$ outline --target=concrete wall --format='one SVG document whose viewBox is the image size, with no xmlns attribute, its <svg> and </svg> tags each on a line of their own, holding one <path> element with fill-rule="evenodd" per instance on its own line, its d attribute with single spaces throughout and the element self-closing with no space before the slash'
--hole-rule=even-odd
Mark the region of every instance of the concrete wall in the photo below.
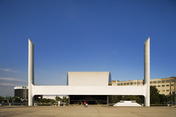
<svg viewBox="0 0 176 117">
<path fill-rule="evenodd" d="M 68 85 L 71 86 L 108 86 L 109 82 L 111 78 L 110 77 L 110 72 L 68 72 Z"/>
<path fill-rule="evenodd" d="M 33 94 L 38 95 L 57 95 L 55 94 L 62 95 L 145 95 L 146 93 L 146 86 L 123 86 L 119 87 L 111 86 L 34 86 L 33 84 L 32 89 Z"/>
</svg>

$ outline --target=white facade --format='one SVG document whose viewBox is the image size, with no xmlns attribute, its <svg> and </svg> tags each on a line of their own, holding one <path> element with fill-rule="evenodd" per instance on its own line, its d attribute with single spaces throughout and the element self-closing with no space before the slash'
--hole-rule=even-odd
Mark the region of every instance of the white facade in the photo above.
<svg viewBox="0 0 176 117">
<path fill-rule="evenodd" d="M 144 76 L 145 84 L 142 86 L 122 86 L 120 87 L 108 86 L 108 83 L 111 77 L 110 72 L 69 72 L 68 75 L 68 86 L 40 86 L 34 85 L 34 46 L 30 39 L 29 38 L 28 45 L 28 86 L 29 90 L 28 97 L 28 104 L 29 106 L 33 106 L 33 97 L 36 95 L 143 95 L 145 98 L 145 106 L 150 106 L 150 87 L 149 89 L 150 83 L 150 38 L 148 38 L 144 45 L 144 58 L 145 56 L 144 64 L 145 62 L 144 69 Z"/>
<path fill-rule="evenodd" d="M 146 91 L 146 86 L 123 86 L 119 87 L 109 86 L 38 86 L 34 85 L 33 84 L 32 89 L 33 94 L 38 95 L 70 95 L 144 95 L 145 97 Z"/>
<path fill-rule="evenodd" d="M 68 72 L 68 86 L 108 86 L 109 82 L 110 80 L 111 82 L 110 73 L 111 72 Z"/>
</svg>

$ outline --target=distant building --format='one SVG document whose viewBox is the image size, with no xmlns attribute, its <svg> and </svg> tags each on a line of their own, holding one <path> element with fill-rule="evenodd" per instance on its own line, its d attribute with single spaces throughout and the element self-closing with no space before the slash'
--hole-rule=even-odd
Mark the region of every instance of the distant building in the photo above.
<svg viewBox="0 0 176 117">
<path fill-rule="evenodd" d="M 15 87 L 14 88 L 14 95 L 15 97 L 19 97 L 23 99 L 28 99 L 28 87 L 26 86 L 17 86 Z"/>
<path fill-rule="evenodd" d="M 166 78 L 154 79 L 150 79 L 150 86 L 154 86 L 158 89 L 159 93 L 160 94 L 169 95 L 169 94 L 174 92 L 174 89 L 176 89 L 176 77 L 169 77 L 171 78 Z M 138 86 L 142 86 L 144 84 L 143 80 L 137 80 L 123 81 L 115 80 L 117 81 L 112 81 L 111 84 L 113 86 L 133 86 L 131 85 L 136 86 L 134 85 Z"/>
</svg>

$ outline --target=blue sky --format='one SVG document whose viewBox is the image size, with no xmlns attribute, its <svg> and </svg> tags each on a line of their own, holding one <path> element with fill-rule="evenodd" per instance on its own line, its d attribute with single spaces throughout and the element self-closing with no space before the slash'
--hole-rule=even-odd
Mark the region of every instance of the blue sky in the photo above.
<svg viewBox="0 0 176 117">
<path fill-rule="evenodd" d="M 27 85 L 27 61 L 28 37 L 32 40 L 35 46 L 35 84 L 66 85 L 67 71 L 110 71 L 113 80 L 121 80 L 119 81 L 130 80 L 143 79 L 144 69 L 144 43 L 148 37 L 151 37 L 151 79 L 176 76 L 176 51 L 175 47 L 176 39 L 176 2 L 173 0 L 1 0 L 0 3 L 0 96 L 13 95 L 13 86 L 20 85 Z"/>
</svg>

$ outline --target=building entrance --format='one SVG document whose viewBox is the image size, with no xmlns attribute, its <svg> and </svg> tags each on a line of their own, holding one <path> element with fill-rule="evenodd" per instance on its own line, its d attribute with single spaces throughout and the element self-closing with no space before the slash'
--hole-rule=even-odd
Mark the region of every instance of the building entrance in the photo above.
<svg viewBox="0 0 176 117">
<path fill-rule="evenodd" d="M 70 97 L 70 104 L 80 104 L 84 102 L 88 103 L 89 104 L 107 104 L 107 98 L 108 100 L 107 96 L 103 95 L 72 95 L 68 96 Z"/>
</svg>

